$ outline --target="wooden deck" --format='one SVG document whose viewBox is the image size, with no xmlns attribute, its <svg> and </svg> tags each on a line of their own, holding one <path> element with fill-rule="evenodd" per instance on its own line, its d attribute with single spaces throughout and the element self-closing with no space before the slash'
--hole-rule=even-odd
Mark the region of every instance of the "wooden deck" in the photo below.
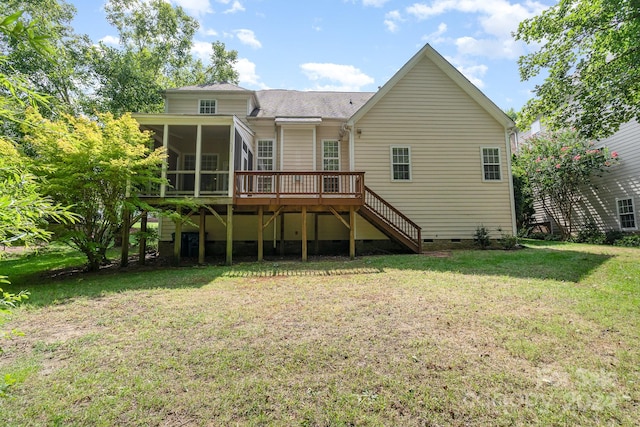
<svg viewBox="0 0 640 427">
<path fill-rule="evenodd" d="M 284 206 L 362 206 L 364 202 L 364 172 L 330 172 L 250 171 L 236 171 L 235 176 L 235 181 L 233 203 L 238 206 Z"/>
</svg>

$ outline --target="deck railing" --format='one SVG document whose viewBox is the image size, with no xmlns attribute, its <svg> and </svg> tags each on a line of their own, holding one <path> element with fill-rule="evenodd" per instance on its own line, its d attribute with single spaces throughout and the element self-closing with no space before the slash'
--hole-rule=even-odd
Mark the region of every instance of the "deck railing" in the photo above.
<svg viewBox="0 0 640 427">
<path fill-rule="evenodd" d="M 395 231 L 414 243 L 416 252 L 419 252 L 421 247 L 421 227 L 416 224 L 405 215 L 392 205 L 370 189 L 365 186 L 365 207 L 374 213 Z"/>
<path fill-rule="evenodd" d="M 234 197 L 239 201 L 250 198 L 268 198 L 277 201 L 281 199 L 317 199 L 320 203 L 321 199 L 364 199 L 364 172 L 340 172 L 336 171 L 310 172 L 276 171 L 235 171 L 235 180 Z"/>
</svg>

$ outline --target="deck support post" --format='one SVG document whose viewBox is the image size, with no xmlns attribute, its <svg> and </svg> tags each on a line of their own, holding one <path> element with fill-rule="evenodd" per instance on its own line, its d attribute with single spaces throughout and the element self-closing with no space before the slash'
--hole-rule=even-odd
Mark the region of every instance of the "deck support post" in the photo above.
<svg viewBox="0 0 640 427">
<path fill-rule="evenodd" d="M 258 209 L 258 243 L 257 241 L 258 247 L 258 262 L 263 261 L 264 251 L 264 233 L 263 216 L 264 210 L 263 206 L 259 206 Z"/>
<path fill-rule="evenodd" d="M 315 255 L 319 255 L 319 214 L 315 212 L 314 217 L 314 246 Z"/>
<path fill-rule="evenodd" d="M 285 254 L 285 214 L 283 213 L 280 218 L 280 256 L 284 256 Z"/>
<path fill-rule="evenodd" d="M 233 205 L 229 204 L 231 205 L 227 205 L 227 215 L 226 228 L 227 226 L 226 235 L 226 265 L 232 265 L 233 241 Z"/>
<path fill-rule="evenodd" d="M 147 239 L 146 232 L 147 234 L 148 212 L 146 211 L 142 211 L 140 220 L 141 222 L 140 228 L 140 232 L 142 237 L 139 239 L 139 264 L 144 266 L 145 262 L 147 244 Z"/>
<path fill-rule="evenodd" d="M 128 264 L 129 250 L 129 244 L 131 221 L 131 217 L 130 212 L 128 208 L 124 208 L 123 215 L 122 243 L 121 250 L 121 257 L 120 266 L 125 268 Z"/>
<path fill-rule="evenodd" d="M 349 213 L 349 255 L 352 260 L 355 258 L 355 208 L 352 206 L 350 206 Z"/>
<path fill-rule="evenodd" d="M 198 264 L 204 264 L 205 260 L 206 238 L 206 212 L 204 208 L 200 208 L 199 235 L 199 241 Z"/>
<path fill-rule="evenodd" d="M 179 265 L 181 260 L 181 254 L 182 232 L 182 219 L 180 218 L 175 221 L 174 245 L 173 262 L 175 265 Z"/>
<path fill-rule="evenodd" d="M 302 223 L 301 228 L 302 250 L 302 261 L 307 261 L 308 259 L 307 228 L 307 207 L 303 205 L 302 210 Z"/>
</svg>

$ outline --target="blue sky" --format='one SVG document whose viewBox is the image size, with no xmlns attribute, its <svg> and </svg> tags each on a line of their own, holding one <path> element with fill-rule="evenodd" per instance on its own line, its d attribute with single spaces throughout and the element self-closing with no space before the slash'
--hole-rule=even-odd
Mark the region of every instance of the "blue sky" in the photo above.
<svg viewBox="0 0 640 427">
<path fill-rule="evenodd" d="M 424 44 L 429 43 L 502 109 L 514 108 L 518 111 L 531 95 L 535 82 L 520 82 L 516 58 L 533 48 L 513 40 L 511 35 L 521 20 L 537 14 L 553 3 L 549 0 L 531 1 L 503 0 L 199 0 L 171 0 L 173 4 L 180 5 L 200 22 L 200 29 L 195 38 L 194 53 L 205 60 L 209 57 L 212 42 L 219 40 L 240 53 L 237 68 L 240 74 L 240 86 L 250 89 L 286 89 L 309 90 L 374 91 L 392 77 Z M 67 0 L 79 10 L 73 25 L 77 32 L 87 34 L 95 41 L 102 40 L 108 43 L 117 40 L 117 32 L 106 23 L 102 2 L 93 0 Z"/>
</svg>

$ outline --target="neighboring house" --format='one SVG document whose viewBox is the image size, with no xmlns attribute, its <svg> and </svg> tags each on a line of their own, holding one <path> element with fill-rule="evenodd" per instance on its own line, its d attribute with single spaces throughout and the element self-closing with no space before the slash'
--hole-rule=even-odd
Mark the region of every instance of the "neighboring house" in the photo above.
<svg viewBox="0 0 640 427">
<path fill-rule="evenodd" d="M 186 197 L 198 202 L 202 207 L 191 215 L 192 225 L 184 225 L 162 218 L 159 227 L 161 254 L 200 256 L 225 253 L 229 264 L 233 254 L 254 254 L 298 252 L 305 260 L 309 250 L 355 255 L 355 250 L 404 248 L 418 253 L 425 247 L 471 240 L 477 227 L 483 225 L 498 237 L 499 233 L 516 234 L 510 165 L 510 134 L 514 123 L 494 104 L 427 44 L 376 93 L 304 92 L 289 90 L 248 90 L 226 83 L 166 90 L 165 114 L 134 114 L 143 129 L 153 130 L 156 145 L 167 148 L 168 160 L 161 174 L 171 183 L 150 191 L 146 199 L 153 204 L 170 205 Z"/>
<path fill-rule="evenodd" d="M 606 147 L 612 152 L 617 152 L 620 162 L 600 175 L 592 177 L 592 184 L 582 189 L 582 199 L 575 211 L 574 223 L 579 230 L 582 225 L 592 222 L 596 224 L 601 231 L 617 230 L 627 232 L 634 232 L 638 230 L 638 208 L 640 208 L 640 125 L 634 120 L 622 125 L 615 134 L 605 139 L 594 142 L 596 148 Z M 548 224 L 547 230 L 553 232 L 556 227 L 552 220 L 542 209 L 540 203 L 535 203 L 535 220 L 540 224 Z M 523 144 L 530 137 L 545 130 L 538 120 L 533 124 L 531 129 L 519 136 L 519 144 Z"/>
</svg>

